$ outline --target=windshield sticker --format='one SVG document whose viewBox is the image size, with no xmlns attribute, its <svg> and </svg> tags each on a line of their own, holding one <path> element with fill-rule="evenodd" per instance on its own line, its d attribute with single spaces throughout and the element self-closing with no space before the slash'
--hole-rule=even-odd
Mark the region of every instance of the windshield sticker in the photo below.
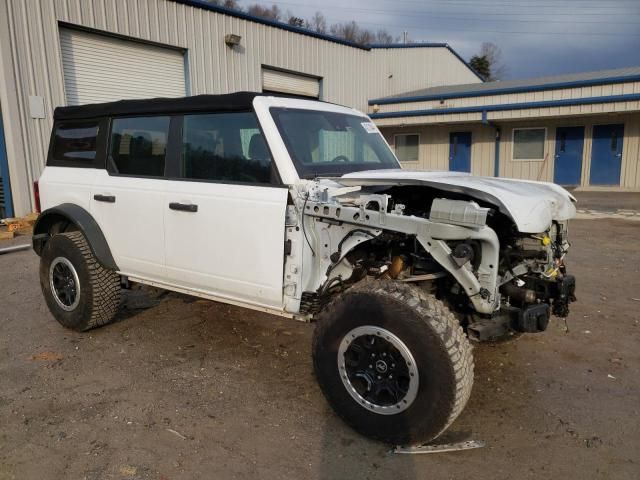
<svg viewBox="0 0 640 480">
<path fill-rule="evenodd" d="M 377 127 L 371 122 L 362 122 L 361 124 L 364 129 L 369 133 L 378 133 Z"/>
</svg>

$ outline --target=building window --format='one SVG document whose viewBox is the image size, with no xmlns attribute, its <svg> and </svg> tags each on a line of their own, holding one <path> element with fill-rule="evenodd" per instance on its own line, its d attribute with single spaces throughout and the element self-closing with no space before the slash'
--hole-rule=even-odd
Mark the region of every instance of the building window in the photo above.
<svg viewBox="0 0 640 480">
<path fill-rule="evenodd" d="M 164 176 L 165 159 L 170 119 L 168 116 L 156 117 L 119 118 L 113 120 L 112 127 L 108 165 L 110 171 L 116 174 L 159 177 Z"/>
<path fill-rule="evenodd" d="M 545 152 L 546 128 L 517 128 L 513 130 L 513 160 L 528 161 L 543 161 Z"/>
<path fill-rule="evenodd" d="M 394 138 L 396 157 L 402 162 L 417 162 L 419 158 L 419 134 L 397 134 Z"/>
</svg>

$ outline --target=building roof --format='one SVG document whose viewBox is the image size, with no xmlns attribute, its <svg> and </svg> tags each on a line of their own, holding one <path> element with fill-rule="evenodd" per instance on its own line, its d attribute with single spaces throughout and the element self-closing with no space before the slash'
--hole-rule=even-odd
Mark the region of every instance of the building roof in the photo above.
<svg viewBox="0 0 640 480">
<path fill-rule="evenodd" d="M 555 89 L 599 85 L 611 83 L 622 83 L 636 81 L 640 81 L 640 66 L 623 68 L 543 77 L 515 80 L 498 81 L 468 84 L 442 86 L 412 91 L 383 98 L 369 100 L 369 105 L 400 103 L 456 98 L 506 94 Z"/>
<path fill-rule="evenodd" d="M 237 10 L 212 4 L 202 0 L 171 0 L 175 2 L 215 12 L 253 22 L 320 39 L 363 50 L 398 48 L 446 48 L 465 65 L 477 76 L 481 79 L 477 72 L 447 43 L 425 42 L 404 44 L 400 43 L 378 44 L 363 45 L 337 37 L 333 35 L 317 32 L 307 28 L 294 26 L 284 22 L 267 19 L 253 15 Z"/>
<path fill-rule="evenodd" d="M 58 107 L 54 110 L 54 120 L 68 120 L 92 118 L 121 115 L 139 115 L 173 113 L 213 111 L 240 111 L 252 109 L 253 98 L 264 94 L 253 92 L 238 92 L 229 94 L 215 95 L 203 95 L 175 98 L 161 98 L 126 100 L 111 102 L 76 106 Z"/>
</svg>

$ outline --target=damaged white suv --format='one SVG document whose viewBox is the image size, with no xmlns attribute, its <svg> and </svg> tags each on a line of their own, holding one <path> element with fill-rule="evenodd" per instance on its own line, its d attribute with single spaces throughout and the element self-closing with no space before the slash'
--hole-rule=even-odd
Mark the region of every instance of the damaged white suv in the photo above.
<svg viewBox="0 0 640 480">
<path fill-rule="evenodd" d="M 64 326 L 81 331 L 107 324 L 117 315 L 122 289 L 135 282 L 316 323 L 312 357 L 319 384 L 334 410 L 356 430 L 375 439 L 402 444 L 424 443 L 440 435 L 462 411 L 471 393 L 474 365 L 470 341 L 492 340 L 514 332 L 545 331 L 551 314 L 567 316 L 569 303 L 574 300 L 575 280 L 565 272 L 564 258 L 568 249 L 567 222 L 575 214 L 574 197 L 555 184 L 480 177 L 448 172 L 403 171 L 380 132 L 365 115 L 349 108 L 321 102 L 243 92 L 229 95 L 127 101 L 56 109 L 47 165 L 38 183 L 43 210 L 33 236 L 34 250 L 41 256 L 40 283 L 52 315 Z"/>
</svg>

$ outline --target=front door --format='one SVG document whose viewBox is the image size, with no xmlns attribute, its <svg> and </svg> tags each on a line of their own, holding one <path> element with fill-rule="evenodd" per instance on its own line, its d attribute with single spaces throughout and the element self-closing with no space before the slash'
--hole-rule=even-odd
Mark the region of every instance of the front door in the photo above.
<svg viewBox="0 0 640 480">
<path fill-rule="evenodd" d="M 470 172 L 471 170 L 471 132 L 450 132 L 450 138 L 449 171 Z"/>
<path fill-rule="evenodd" d="M 590 185 L 620 185 L 621 164 L 623 148 L 624 128 L 624 124 L 613 124 L 611 125 L 598 125 L 593 127 L 593 132 L 592 151 L 590 173 Z"/>
<path fill-rule="evenodd" d="M 554 182 L 560 185 L 569 186 L 574 186 L 579 185 L 581 180 L 583 149 L 584 141 L 584 127 L 580 126 L 576 127 L 559 127 L 556 131 L 555 159 L 554 170 Z"/>
<path fill-rule="evenodd" d="M 183 121 L 179 174 L 179 179 L 167 181 L 167 191 L 163 206 L 164 210 L 167 281 L 175 285 L 228 299 L 274 308 L 283 308 L 283 292 L 285 219 L 288 189 L 280 185 L 273 173 L 271 156 L 260 131 L 254 114 L 248 111 L 210 114 L 185 115 Z"/>
</svg>

